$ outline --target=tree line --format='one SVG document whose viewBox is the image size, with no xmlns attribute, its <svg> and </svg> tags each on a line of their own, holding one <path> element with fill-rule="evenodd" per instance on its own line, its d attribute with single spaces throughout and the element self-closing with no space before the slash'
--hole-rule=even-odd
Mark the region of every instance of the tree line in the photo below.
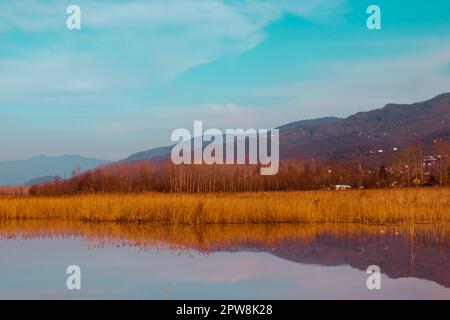
<svg viewBox="0 0 450 320">
<path fill-rule="evenodd" d="M 104 166 L 84 173 L 74 172 L 71 178 L 65 180 L 58 178 L 53 182 L 32 186 L 28 192 L 32 195 L 70 195 L 88 193 L 97 193 L 161 192 L 184 193 L 281 191 L 327 189 L 339 185 L 345 185 L 354 188 L 407 187 L 428 186 L 450 186 L 450 144 L 440 140 L 434 142 L 432 148 L 427 148 L 420 144 L 408 146 L 398 151 L 389 163 L 370 168 L 366 167 L 361 163 L 349 161 L 345 162 L 319 162 L 312 160 L 299 159 L 282 161 L 277 176 L 260 176 L 260 165 L 175 165 L 169 161 L 142 161 Z"/>
</svg>

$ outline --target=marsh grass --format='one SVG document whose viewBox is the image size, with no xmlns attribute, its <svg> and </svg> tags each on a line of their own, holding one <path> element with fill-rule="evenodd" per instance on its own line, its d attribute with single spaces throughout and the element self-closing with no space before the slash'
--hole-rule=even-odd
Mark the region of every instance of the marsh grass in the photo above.
<svg viewBox="0 0 450 320">
<path fill-rule="evenodd" d="M 19 219 L 71 220 L 107 222 L 129 222 L 196 225 L 209 224 L 313 223 L 347 223 L 370 224 L 423 223 L 433 223 L 450 222 L 450 189 L 426 188 L 418 189 L 355 190 L 342 192 L 328 191 L 236 193 L 185 194 L 142 193 L 138 194 L 90 194 L 74 196 L 52 197 L 20 197 L 0 198 L 0 220 Z"/>
</svg>

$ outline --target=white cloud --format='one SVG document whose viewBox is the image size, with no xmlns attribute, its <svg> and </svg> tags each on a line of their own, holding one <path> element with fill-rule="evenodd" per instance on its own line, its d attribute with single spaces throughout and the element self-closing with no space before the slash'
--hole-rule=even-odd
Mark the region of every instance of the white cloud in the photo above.
<svg viewBox="0 0 450 320">
<path fill-rule="evenodd" d="M 37 103 L 45 103 L 64 92 L 81 94 L 95 92 L 109 103 L 108 94 L 133 87 L 142 89 L 165 81 L 176 75 L 196 66 L 207 63 L 228 54 L 238 54 L 257 46 L 265 37 L 264 28 L 287 13 L 299 15 L 309 19 L 323 20 L 333 12 L 338 16 L 341 11 L 329 10 L 344 7 L 343 0 L 298 1 L 290 0 L 273 1 L 259 0 L 228 1 L 224 0 L 168 0 L 96 1 L 80 0 L 76 2 L 82 9 L 82 31 L 68 31 L 65 26 L 67 1 L 53 0 L 48 1 L 14 0 L 0 3 L 0 30 L 6 40 L 2 45 L 5 52 L 13 52 L 13 58 L 0 55 L 0 103 L 27 103 L 29 99 Z M 7 34 L 12 31 L 25 32 L 24 37 L 35 45 L 27 45 Z"/>
<path fill-rule="evenodd" d="M 233 103 L 206 103 L 196 106 L 171 108 L 170 113 L 162 110 L 159 116 L 163 119 L 171 118 L 170 125 L 176 125 L 192 127 L 194 120 L 203 120 L 205 128 L 218 128 L 222 129 L 231 128 L 240 128 L 247 129 L 251 128 L 262 129 L 268 129 L 273 128 L 283 123 L 288 117 L 291 106 L 274 106 L 271 108 L 263 108 L 258 106 L 248 105 L 240 105 Z"/>
<path fill-rule="evenodd" d="M 347 0 L 341 0 L 239 0 L 232 1 L 224 0 L 134 0 L 125 1 L 115 0 L 100 0 L 96 1 L 84 0 L 78 0 L 77 4 L 82 8 L 83 24 L 89 27 L 107 28 L 154 27 L 159 29 L 161 26 L 182 25 L 189 27 L 208 26 L 203 31 L 204 33 L 217 32 L 224 34 L 237 36 L 248 35 L 248 32 L 258 31 L 269 23 L 280 18 L 283 14 L 288 13 L 304 17 L 309 19 L 329 22 L 338 17 L 347 10 Z M 6 2 L 0 3 L 0 14 L 3 30 L 17 28 L 30 32 L 48 30 L 60 26 L 65 26 L 65 9 L 72 1 L 50 0 L 46 1 L 30 0 L 13 0 Z"/>
</svg>

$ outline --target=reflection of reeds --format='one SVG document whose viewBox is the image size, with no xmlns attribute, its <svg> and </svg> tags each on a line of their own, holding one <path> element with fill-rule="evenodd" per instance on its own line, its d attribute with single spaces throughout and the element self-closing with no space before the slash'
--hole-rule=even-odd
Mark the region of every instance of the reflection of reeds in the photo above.
<svg viewBox="0 0 450 320">
<path fill-rule="evenodd" d="M 0 224 L 0 238 L 7 239 L 61 238 L 80 237 L 96 247 L 111 246 L 129 246 L 138 247 L 142 249 L 167 248 L 178 250 L 188 250 L 192 249 L 204 252 L 219 250 L 227 250 L 232 251 L 242 247 L 250 247 L 268 250 L 279 244 L 294 243 L 310 244 L 318 239 L 330 239 L 339 243 L 352 242 L 395 239 L 399 238 L 416 245 L 450 245 L 450 225 L 433 226 L 429 225 L 402 225 L 385 227 L 348 224 L 300 224 L 216 225 L 161 225 L 150 224 L 98 223 L 75 221 L 12 220 L 2 220 Z"/>
<path fill-rule="evenodd" d="M 0 219 L 46 219 L 121 222 L 139 221 L 157 223 L 186 224 L 294 223 L 352 223 L 367 224 L 418 223 L 429 223 L 450 222 L 450 189 L 429 189 L 368 190 L 341 192 L 325 191 L 249 193 L 233 194 L 167 194 L 155 193 L 133 194 L 94 194 L 66 197 L 0 198 Z"/>
</svg>

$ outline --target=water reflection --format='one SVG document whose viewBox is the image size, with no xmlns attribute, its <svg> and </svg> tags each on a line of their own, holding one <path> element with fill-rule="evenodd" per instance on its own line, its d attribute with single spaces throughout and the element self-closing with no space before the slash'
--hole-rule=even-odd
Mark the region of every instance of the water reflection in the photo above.
<svg viewBox="0 0 450 320">
<path fill-rule="evenodd" d="M 7 258 L 0 265 L 0 296 L 6 297 L 26 295 L 28 289 L 38 290 L 32 297 L 53 297 L 52 284 L 63 280 L 65 274 L 60 274 L 56 280 L 49 270 L 62 270 L 65 264 L 75 263 L 70 258 L 71 253 L 76 256 L 73 260 L 81 261 L 96 272 L 87 273 L 91 290 L 83 292 L 80 297 L 118 297 L 133 298 L 132 294 L 143 294 L 147 298 L 162 298 L 167 295 L 176 298 L 336 298 L 343 297 L 396 298 L 415 297 L 422 298 L 441 297 L 450 298 L 450 230 L 450 226 L 409 225 L 385 227 L 352 225 L 258 225 L 198 226 L 143 225 L 45 221 L 1 221 L 0 226 L 0 255 Z M 366 267 L 374 264 L 379 265 L 386 278 L 384 282 L 392 290 L 381 293 L 369 293 L 365 287 Z M 28 275 L 33 285 L 9 278 L 21 270 L 21 263 L 44 268 L 36 276 Z M 142 278 L 152 282 L 153 291 L 148 287 L 142 288 Z M 119 278 L 120 284 L 104 283 Z M 195 290 L 191 286 L 182 287 L 182 283 L 195 285 Z M 111 286 L 120 288 L 114 295 Z M 61 295 L 68 294 L 61 288 Z M 46 287 L 49 292 L 41 292 Z"/>
</svg>

